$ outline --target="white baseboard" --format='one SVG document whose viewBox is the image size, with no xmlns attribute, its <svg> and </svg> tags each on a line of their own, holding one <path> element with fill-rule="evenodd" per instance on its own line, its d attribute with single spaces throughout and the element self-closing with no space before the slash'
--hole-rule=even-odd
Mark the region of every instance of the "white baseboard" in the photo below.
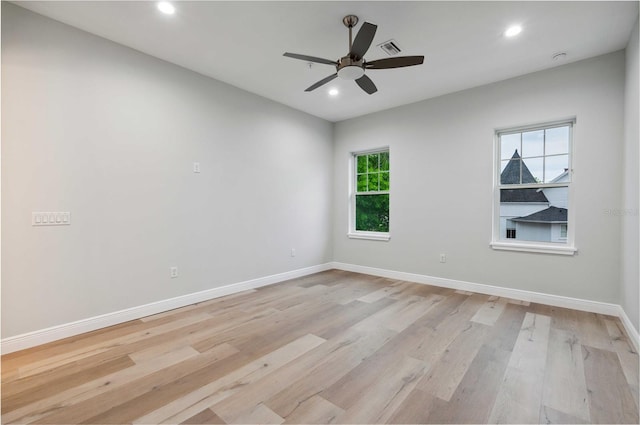
<svg viewBox="0 0 640 425">
<path fill-rule="evenodd" d="M 328 270 L 333 267 L 329 263 L 314 266 L 227 285 L 143 305 L 72 322 L 3 339 L 0 342 L 2 355 L 28 348 L 110 326 L 200 302 L 247 290 L 261 287 L 312 274 Z"/>
<path fill-rule="evenodd" d="M 640 336 L 630 320 L 620 305 L 555 295 L 469 282 L 404 272 L 383 269 L 337 262 L 332 262 L 331 267 L 336 269 L 413 282 L 490 295 L 572 309 L 614 316 L 619 317 L 624 326 L 637 352 L 640 342 Z"/>
<path fill-rule="evenodd" d="M 640 348 L 640 335 L 627 315 L 620 305 L 521 290 L 410 273 L 336 262 L 332 262 L 223 286 L 118 311 L 3 339 L 0 342 L 2 355 L 69 337 L 196 303 L 243 291 L 257 288 L 332 269 L 348 271 L 436 286 L 485 294 L 567 308 L 615 316 L 619 317 L 637 352 Z"/>
<path fill-rule="evenodd" d="M 626 331 L 634 346 L 636 352 L 640 351 L 640 335 L 638 331 L 631 320 L 626 313 L 622 306 L 619 306 L 619 313 L 617 314 L 624 326 Z"/>
</svg>

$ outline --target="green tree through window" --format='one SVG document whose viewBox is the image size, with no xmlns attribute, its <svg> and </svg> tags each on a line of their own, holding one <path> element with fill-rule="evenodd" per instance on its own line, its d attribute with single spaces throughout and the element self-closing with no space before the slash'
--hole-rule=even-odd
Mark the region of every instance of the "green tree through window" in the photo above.
<svg viewBox="0 0 640 425">
<path fill-rule="evenodd" d="M 361 154 L 355 154 L 356 172 L 355 181 L 356 185 L 355 202 L 355 231 L 389 232 L 389 192 L 390 186 L 389 151 L 371 153 Z"/>
</svg>

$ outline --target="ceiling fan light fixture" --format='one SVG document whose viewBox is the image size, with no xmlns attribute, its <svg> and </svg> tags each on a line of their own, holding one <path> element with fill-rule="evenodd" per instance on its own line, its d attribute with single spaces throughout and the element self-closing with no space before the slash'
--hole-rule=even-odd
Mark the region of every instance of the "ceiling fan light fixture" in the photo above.
<svg viewBox="0 0 640 425">
<path fill-rule="evenodd" d="M 338 71 L 338 76 L 343 79 L 348 80 L 356 80 L 363 76 L 365 71 L 362 66 L 354 65 L 350 65 L 342 67 Z"/>
<path fill-rule="evenodd" d="M 335 88 L 331 88 L 328 92 L 329 96 L 335 97 L 336 96 L 339 94 L 339 90 Z"/>
</svg>

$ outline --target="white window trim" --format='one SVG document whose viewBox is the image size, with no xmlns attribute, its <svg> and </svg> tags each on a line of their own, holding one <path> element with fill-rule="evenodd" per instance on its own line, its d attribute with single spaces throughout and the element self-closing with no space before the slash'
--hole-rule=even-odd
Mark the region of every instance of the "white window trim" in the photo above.
<svg viewBox="0 0 640 425">
<path fill-rule="evenodd" d="M 353 239 L 357 239 L 379 241 L 389 241 L 391 237 L 390 232 L 381 232 L 361 231 L 355 230 L 355 202 L 357 185 L 356 184 L 357 175 L 356 170 L 357 169 L 356 158 L 359 155 L 382 152 L 385 151 L 389 152 L 390 163 L 389 166 L 389 173 L 391 170 L 391 155 L 389 146 L 381 147 L 380 148 L 350 152 L 349 163 L 349 228 L 347 234 L 348 238 Z M 390 197 L 390 191 L 387 191 Z"/>
<path fill-rule="evenodd" d="M 575 246 L 575 200 L 574 196 L 575 174 L 574 142 L 576 133 L 576 117 L 533 125 L 496 129 L 494 133 L 494 187 L 492 221 L 492 240 L 489 245 L 492 249 L 499 250 L 547 254 L 566 255 L 571 256 L 576 254 L 578 250 Z M 545 187 L 567 186 L 569 195 L 568 204 L 568 224 L 566 243 L 549 243 L 534 241 L 529 242 L 521 240 L 515 241 L 500 239 L 500 166 L 501 162 L 500 153 L 500 135 L 561 126 L 570 124 L 569 153 L 569 161 L 570 179 L 568 183 L 558 184 L 545 184 Z M 515 188 L 540 187 L 539 185 L 517 185 Z"/>
<path fill-rule="evenodd" d="M 375 240 L 378 241 L 390 241 L 390 233 L 386 232 L 374 232 L 354 231 L 350 232 L 346 235 L 351 239 Z"/>
</svg>

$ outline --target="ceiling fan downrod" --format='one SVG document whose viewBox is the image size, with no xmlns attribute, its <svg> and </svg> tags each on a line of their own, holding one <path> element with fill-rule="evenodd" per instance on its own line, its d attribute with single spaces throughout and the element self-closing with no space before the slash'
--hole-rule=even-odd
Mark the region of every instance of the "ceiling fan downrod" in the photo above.
<svg viewBox="0 0 640 425">
<path fill-rule="evenodd" d="M 355 15 L 348 15 L 343 18 L 343 24 L 348 27 L 349 33 L 349 44 L 348 49 L 349 47 L 349 53 L 352 49 L 352 28 L 356 25 L 357 25 L 359 18 Z"/>
</svg>

